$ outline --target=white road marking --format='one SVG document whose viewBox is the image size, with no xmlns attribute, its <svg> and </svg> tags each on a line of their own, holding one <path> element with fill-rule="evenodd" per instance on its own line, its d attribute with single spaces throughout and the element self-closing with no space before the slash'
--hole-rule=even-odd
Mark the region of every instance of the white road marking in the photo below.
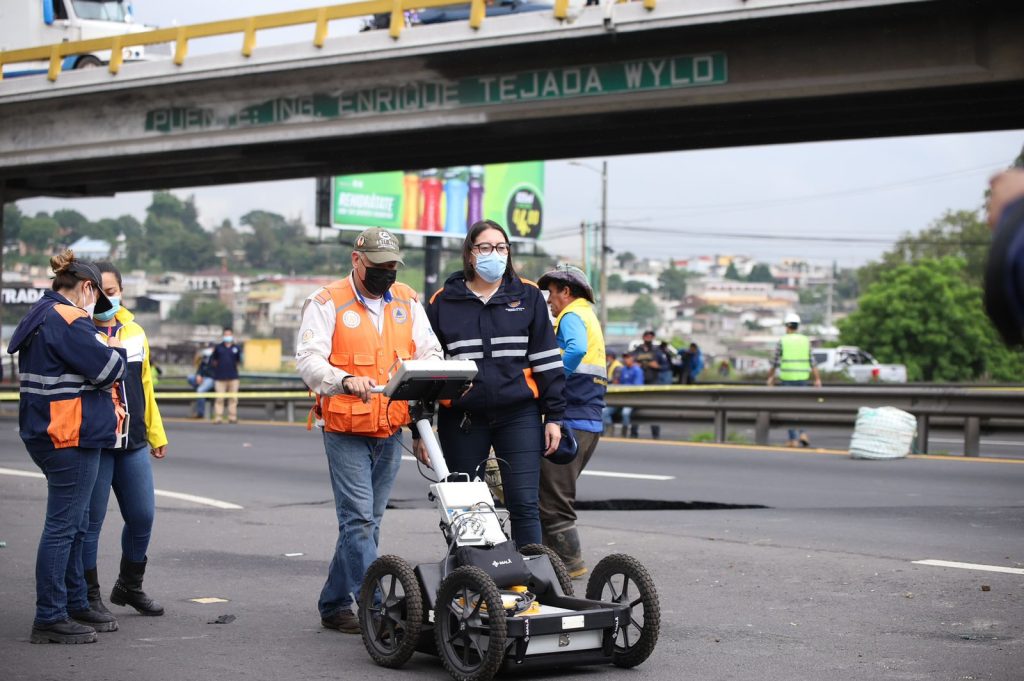
<svg viewBox="0 0 1024 681">
<path fill-rule="evenodd" d="M 581 475 L 586 475 L 598 477 L 606 477 L 643 480 L 666 481 L 675 479 L 675 476 L 644 474 L 624 473 L 620 472 L 598 471 L 584 470 Z M 401 460 L 410 461 L 416 461 L 415 457 L 404 455 Z"/>
<path fill-rule="evenodd" d="M 942 567 L 947 567 L 992 572 L 1012 574 L 1024 575 L 1024 569 L 990 565 L 967 563 L 949 561 L 930 559 L 925 560 L 911 561 L 915 564 Z"/>
<path fill-rule="evenodd" d="M 226 510 L 240 510 L 244 508 L 239 505 L 211 498 L 182 493 L 156 489 L 154 491 L 155 495 L 213 507 Z M 0 475 L 7 475 L 21 477 L 27 477 L 41 479 L 45 479 L 45 475 L 40 472 L 6 468 L 0 468 Z"/>
</svg>

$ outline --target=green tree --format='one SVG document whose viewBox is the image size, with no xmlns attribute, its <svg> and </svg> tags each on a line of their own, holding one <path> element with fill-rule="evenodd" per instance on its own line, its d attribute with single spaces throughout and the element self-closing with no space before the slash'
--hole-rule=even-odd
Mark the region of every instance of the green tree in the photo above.
<svg viewBox="0 0 1024 681">
<path fill-rule="evenodd" d="M 4 240 L 15 241 L 20 238 L 20 229 L 25 218 L 23 213 L 15 203 L 5 203 L 3 206 L 3 216 Z"/>
<path fill-rule="evenodd" d="M 19 237 L 31 251 L 39 252 L 55 250 L 53 245 L 60 233 L 60 226 L 58 222 L 44 213 L 39 213 L 37 217 L 22 219 L 19 231 Z"/>
<path fill-rule="evenodd" d="M 626 268 L 637 260 L 637 257 L 631 251 L 626 251 L 615 256 L 620 268 Z"/>
<path fill-rule="evenodd" d="M 774 278 L 768 265 L 763 263 L 759 263 L 754 265 L 747 277 L 746 281 L 754 283 L 774 283 Z"/>
<path fill-rule="evenodd" d="M 52 214 L 52 218 L 58 223 L 66 235 L 65 238 L 66 242 L 70 243 L 83 236 L 92 236 L 89 232 L 89 221 L 84 215 L 77 211 L 70 209 L 58 209 Z"/>
<path fill-rule="evenodd" d="M 858 309 L 840 323 L 841 343 L 860 346 L 873 354 L 882 362 L 898 362 L 906 365 L 909 381 L 963 381 L 981 379 L 1016 381 L 1024 380 L 1024 355 L 1007 349 L 1000 343 L 983 310 L 981 288 L 968 282 L 966 272 L 969 265 L 959 257 L 938 259 L 922 259 L 884 272 L 861 296 Z"/>
<path fill-rule="evenodd" d="M 658 308 L 649 294 L 642 294 L 634 302 L 631 308 L 631 315 L 632 321 L 642 324 L 653 326 L 657 325 L 659 318 L 659 313 Z"/>
<path fill-rule="evenodd" d="M 147 217 L 145 223 L 145 252 L 136 254 L 144 260 L 138 265 L 157 270 L 164 269 L 192 272 L 211 266 L 216 262 L 212 236 L 198 223 L 198 213 L 193 196 L 184 201 L 169 192 L 154 192 L 151 204 L 147 209 Z"/>
<path fill-rule="evenodd" d="M 880 261 L 869 263 L 858 270 L 858 280 L 862 292 L 881 278 L 882 274 L 904 264 L 916 262 L 923 259 L 935 259 L 947 257 L 956 257 L 965 260 L 963 275 L 971 284 L 982 285 L 984 269 L 991 238 L 989 229 L 977 211 L 956 211 L 948 211 L 941 217 L 917 234 L 904 234 L 889 251 L 883 253 Z"/>
<path fill-rule="evenodd" d="M 617 273 L 613 273 L 608 276 L 607 282 L 608 290 L 613 291 L 620 291 L 624 289 L 624 279 Z"/>
<path fill-rule="evenodd" d="M 730 261 L 729 265 L 725 273 L 724 278 L 728 280 L 739 281 L 743 280 L 738 272 L 734 262 Z"/>
<path fill-rule="evenodd" d="M 222 302 L 218 299 L 209 299 L 201 301 L 197 304 L 193 313 L 192 318 L 193 323 L 198 324 L 226 327 L 230 327 L 233 322 L 233 316 L 231 310 Z"/>
<path fill-rule="evenodd" d="M 669 268 L 662 271 L 658 277 L 660 289 L 665 296 L 673 300 L 681 300 L 686 297 L 687 283 L 689 276 L 687 271 L 676 268 L 673 263 Z"/>
<path fill-rule="evenodd" d="M 647 283 L 636 280 L 626 280 L 624 283 L 624 291 L 631 294 L 649 293 L 650 287 Z"/>
</svg>

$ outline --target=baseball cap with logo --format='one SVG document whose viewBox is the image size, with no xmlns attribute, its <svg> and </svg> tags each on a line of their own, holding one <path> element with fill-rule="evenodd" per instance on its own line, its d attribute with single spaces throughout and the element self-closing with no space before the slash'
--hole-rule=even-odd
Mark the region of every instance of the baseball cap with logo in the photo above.
<svg viewBox="0 0 1024 681">
<path fill-rule="evenodd" d="M 363 253 L 371 263 L 378 264 L 397 262 L 404 265 L 401 255 L 398 239 L 388 231 L 380 228 L 369 228 L 360 233 L 355 242 L 354 251 Z"/>
<path fill-rule="evenodd" d="M 591 303 L 595 302 L 593 290 L 584 272 L 580 269 L 572 265 L 564 264 L 560 264 L 554 269 L 542 275 L 538 281 L 538 287 L 542 290 L 546 290 L 551 282 L 563 282 L 566 284 L 576 284 L 583 292 L 583 297 Z"/>
<path fill-rule="evenodd" d="M 76 278 L 87 281 L 92 283 L 98 295 L 96 304 L 94 309 L 94 313 L 101 313 L 109 311 L 113 306 L 103 290 L 102 280 L 102 276 L 98 267 L 91 263 L 79 260 L 75 260 L 68 266 L 68 271 L 73 274 Z"/>
</svg>

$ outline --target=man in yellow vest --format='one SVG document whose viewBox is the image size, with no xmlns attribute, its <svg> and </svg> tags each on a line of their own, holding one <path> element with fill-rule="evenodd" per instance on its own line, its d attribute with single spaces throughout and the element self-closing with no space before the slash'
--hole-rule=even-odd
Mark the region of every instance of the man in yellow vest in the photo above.
<svg viewBox="0 0 1024 681">
<path fill-rule="evenodd" d="M 314 292 L 304 303 L 296 353 L 296 367 L 304 382 L 318 396 L 314 414 L 322 430 L 339 525 L 339 534 L 329 572 L 318 602 L 322 626 L 353 634 L 359 633 L 358 620 L 351 607 L 369 565 L 376 559 L 381 521 L 401 460 L 401 427 L 410 421 L 406 402 L 392 402 L 370 389 L 387 382 L 391 368 L 399 361 L 410 359 L 440 359 L 443 353 L 414 290 L 396 281 L 397 268 L 402 261 L 397 239 L 384 229 L 371 228 L 358 235 L 351 257 L 352 273 Z M 418 457 L 425 459 L 422 443 L 416 444 Z"/>
<path fill-rule="evenodd" d="M 811 375 L 813 374 L 815 387 L 821 387 L 821 381 L 818 369 L 813 365 L 810 342 L 806 335 L 798 333 L 801 318 L 793 312 L 785 316 L 786 333 L 777 344 L 772 367 L 768 373 L 767 386 L 773 386 L 777 372 L 778 378 L 782 386 L 806 386 Z M 807 432 L 795 428 L 789 428 L 787 446 L 796 447 L 798 441 L 801 446 L 807 447 L 811 444 Z"/>
<path fill-rule="evenodd" d="M 541 276 L 538 282 L 539 289 L 549 291 L 548 303 L 555 320 L 556 340 L 561 350 L 566 379 L 564 394 L 566 406 L 563 422 L 574 430 L 578 445 L 578 454 L 571 463 L 560 465 L 542 459 L 540 491 L 540 514 L 544 543 L 559 554 L 573 578 L 582 577 L 587 571 L 576 526 L 575 500 L 577 479 L 591 458 L 603 431 L 602 417 L 608 380 L 604 339 L 599 322 L 591 306 L 594 301 L 593 291 L 584 273 L 576 267 L 563 265 Z"/>
</svg>

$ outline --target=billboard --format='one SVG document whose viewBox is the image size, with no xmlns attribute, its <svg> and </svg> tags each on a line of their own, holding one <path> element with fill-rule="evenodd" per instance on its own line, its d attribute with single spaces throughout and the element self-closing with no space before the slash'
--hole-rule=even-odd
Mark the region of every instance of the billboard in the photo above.
<svg viewBox="0 0 1024 681">
<path fill-rule="evenodd" d="M 544 162 L 524 162 L 362 174 L 335 177 L 333 187 L 333 223 L 343 229 L 363 229 L 367 227 L 379 227 L 404 233 L 463 238 L 470 225 L 482 219 L 491 219 L 502 225 L 513 239 L 538 239 L 543 225 Z"/>
</svg>

